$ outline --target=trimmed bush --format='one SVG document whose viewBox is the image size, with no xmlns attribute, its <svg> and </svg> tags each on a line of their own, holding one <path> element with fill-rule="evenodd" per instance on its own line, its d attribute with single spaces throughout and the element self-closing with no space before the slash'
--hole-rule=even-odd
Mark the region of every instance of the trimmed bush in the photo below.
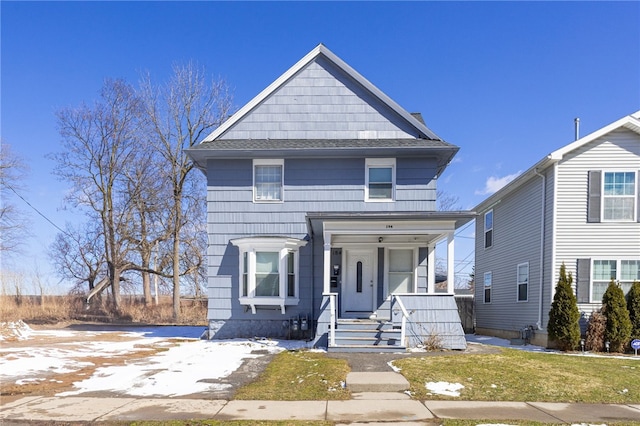
<svg viewBox="0 0 640 426">
<path fill-rule="evenodd" d="M 640 282 L 636 281 L 635 280 L 627 296 L 627 307 L 632 327 L 631 328 L 631 339 L 640 339 Z"/>
<path fill-rule="evenodd" d="M 549 316 L 548 332 L 551 339 L 554 340 L 560 349 L 565 351 L 574 349 L 578 346 L 581 335 L 579 323 L 580 316 L 575 295 L 572 286 L 573 279 L 571 273 L 567 276 L 566 272 L 566 268 L 563 262 L 560 269 L 560 274 Z"/>
<path fill-rule="evenodd" d="M 610 343 L 610 350 L 613 352 L 624 352 L 625 348 L 629 343 L 629 339 L 631 335 L 631 322 L 623 290 L 620 287 L 614 280 L 611 280 L 602 300 L 603 306 L 602 310 L 607 319 L 606 326 L 605 337 Z"/>
<path fill-rule="evenodd" d="M 586 334 L 585 349 L 591 351 L 603 351 L 604 347 L 606 327 L 606 318 L 600 310 L 592 313 L 589 319 Z"/>
</svg>

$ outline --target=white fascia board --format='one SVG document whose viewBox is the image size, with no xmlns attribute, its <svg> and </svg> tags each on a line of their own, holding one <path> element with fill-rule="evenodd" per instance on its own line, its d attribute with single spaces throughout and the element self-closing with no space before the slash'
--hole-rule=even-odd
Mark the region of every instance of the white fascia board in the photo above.
<svg viewBox="0 0 640 426">
<path fill-rule="evenodd" d="M 432 139 L 443 140 L 434 133 L 391 99 L 350 66 L 329 50 L 326 46 L 320 44 L 311 51 L 255 97 L 241 108 L 215 130 L 206 137 L 202 142 L 210 142 L 221 136 L 243 117 L 261 103 L 287 81 L 321 54 L 323 55 L 369 91 L 381 100 L 423 134 L 427 138 Z"/>
<path fill-rule="evenodd" d="M 321 51 L 327 58 L 333 62 L 345 72 L 353 78 L 360 84 L 381 100 L 423 134 L 427 138 L 432 139 L 443 140 L 439 137 L 414 117 L 403 108 L 375 86 L 363 76 L 324 46 L 320 44 Z"/>
<path fill-rule="evenodd" d="M 359 234 L 364 235 L 369 234 L 382 235 L 405 234 L 414 234 L 437 233 L 455 231 L 456 220 L 445 220 L 433 221 L 427 220 L 405 221 L 391 221 L 365 221 L 361 222 L 347 221 L 343 222 L 339 221 L 324 222 L 324 231 L 333 234 Z"/>
<path fill-rule="evenodd" d="M 637 133 L 640 134 L 640 110 L 635 113 L 624 117 L 587 135 L 549 154 L 549 158 L 556 160 L 561 160 L 566 154 L 619 128 L 624 127 Z"/>
<path fill-rule="evenodd" d="M 514 191 L 531 178 L 536 175 L 536 171 L 541 172 L 552 164 L 557 162 L 563 159 L 565 155 L 605 135 L 610 132 L 622 127 L 627 128 L 639 134 L 640 134 L 640 111 L 637 111 L 591 133 L 557 150 L 552 152 L 538 162 L 511 182 L 496 192 L 480 203 L 473 209 L 479 215 L 484 214 L 488 207 L 495 204 L 506 195 Z"/>
<path fill-rule="evenodd" d="M 321 43 L 311 51 L 255 97 L 241 108 L 220 126 L 205 138 L 202 142 L 209 142 L 214 140 L 225 132 L 249 112 L 263 101 L 290 78 L 298 72 L 314 59 L 321 51 Z"/>
</svg>

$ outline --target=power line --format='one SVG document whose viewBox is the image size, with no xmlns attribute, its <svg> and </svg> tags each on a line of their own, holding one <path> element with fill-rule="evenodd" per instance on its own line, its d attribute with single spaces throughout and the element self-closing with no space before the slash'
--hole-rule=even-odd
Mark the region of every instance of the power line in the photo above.
<svg viewBox="0 0 640 426">
<path fill-rule="evenodd" d="M 57 229 L 61 232 L 66 235 L 70 235 L 67 233 L 35 207 L 21 195 L 10 185 L 5 183 L 6 188 L 7 187 L 15 194 L 32 209 L 48 222 Z"/>
</svg>

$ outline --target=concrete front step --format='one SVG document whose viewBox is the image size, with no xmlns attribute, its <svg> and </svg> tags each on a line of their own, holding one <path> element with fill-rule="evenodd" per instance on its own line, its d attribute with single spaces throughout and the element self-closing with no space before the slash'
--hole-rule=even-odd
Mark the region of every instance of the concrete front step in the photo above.
<svg viewBox="0 0 640 426">
<path fill-rule="evenodd" d="M 328 348 L 329 352 L 396 352 L 406 350 L 401 341 L 401 330 L 394 328 L 393 324 L 387 321 L 342 319 L 338 321 L 335 333 L 335 345 Z"/>
<path fill-rule="evenodd" d="M 356 336 L 341 334 L 336 333 L 336 344 L 340 346 L 345 345 L 361 345 L 392 346 L 397 347 L 400 343 L 400 336 L 378 336 L 374 335 L 368 336 Z"/>
<path fill-rule="evenodd" d="M 409 383 L 401 374 L 394 372 L 351 372 L 347 374 L 346 383 L 347 388 L 353 393 L 378 392 L 402 392 L 409 389 Z"/>
<path fill-rule="evenodd" d="M 359 353 L 357 352 L 366 353 L 385 353 L 406 352 L 406 346 L 384 345 L 363 345 L 349 345 L 329 346 L 327 349 L 328 352 L 346 352 Z"/>
</svg>

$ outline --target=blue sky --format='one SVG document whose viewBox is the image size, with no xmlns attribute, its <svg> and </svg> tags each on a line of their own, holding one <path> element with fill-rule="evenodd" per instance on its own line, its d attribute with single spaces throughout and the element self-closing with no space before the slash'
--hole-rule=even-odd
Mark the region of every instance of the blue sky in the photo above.
<svg viewBox="0 0 640 426">
<path fill-rule="evenodd" d="M 231 84 L 238 109 L 321 42 L 408 111 L 422 113 L 428 126 L 443 139 L 462 148 L 439 182 L 439 188 L 459 197 L 462 208 L 470 209 L 511 176 L 527 169 L 548 153 L 574 140 L 573 118 L 580 117 L 582 136 L 640 108 L 640 2 L 183 2 L 1 2 L 1 139 L 24 157 L 31 170 L 23 196 L 59 227 L 76 218 L 63 207 L 63 197 L 68 186 L 51 175 L 54 164 L 44 156 L 60 149 L 54 111 L 94 100 L 105 78 L 124 78 L 135 84 L 141 72 L 148 70 L 157 81 L 168 76 L 172 64 L 195 60 Z M 34 237 L 29 239 L 24 255 L 17 263 L 4 258 L 4 266 L 31 272 L 37 267 L 52 286 L 58 281 L 50 272 L 46 251 L 58 230 L 19 200 L 24 211 L 30 212 Z M 457 245 L 457 259 L 469 268 L 472 228 L 466 229 Z"/>
</svg>

